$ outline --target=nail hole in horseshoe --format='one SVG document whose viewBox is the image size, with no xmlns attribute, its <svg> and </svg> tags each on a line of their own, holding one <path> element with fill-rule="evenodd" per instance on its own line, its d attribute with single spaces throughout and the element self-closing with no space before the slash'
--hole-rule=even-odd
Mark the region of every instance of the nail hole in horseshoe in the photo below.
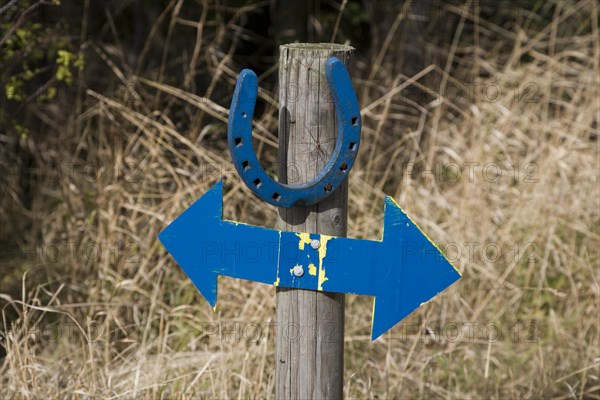
<svg viewBox="0 0 600 400">
<path fill-rule="evenodd" d="M 329 183 L 327 183 L 324 188 L 326 192 L 328 192 L 332 190 L 332 185 Z"/>
<path fill-rule="evenodd" d="M 236 148 L 237 147 L 241 147 L 242 145 L 242 138 L 240 137 L 236 137 L 234 140 Z"/>
<path fill-rule="evenodd" d="M 340 170 L 343 172 L 345 172 L 347 170 L 348 166 L 346 162 L 343 162 L 340 166 Z"/>
<path fill-rule="evenodd" d="M 356 144 L 355 142 L 351 142 L 349 145 L 349 149 L 353 151 L 356 150 Z"/>
<path fill-rule="evenodd" d="M 257 178 L 253 180 L 253 184 L 258 188 L 260 188 L 262 185 L 262 183 L 259 178 Z"/>
<path fill-rule="evenodd" d="M 351 119 L 351 123 L 353 126 L 357 126 L 358 118 L 359 117 L 352 117 Z"/>
<path fill-rule="evenodd" d="M 279 193 L 275 192 L 272 196 L 273 200 L 278 201 L 281 199 L 281 195 Z"/>
<path fill-rule="evenodd" d="M 242 167 L 244 171 L 248 171 L 250 168 L 249 162 L 247 161 L 242 161 Z"/>
<path fill-rule="evenodd" d="M 244 112 L 241 113 L 242 118 L 246 118 L 247 116 L 248 115 Z"/>
</svg>

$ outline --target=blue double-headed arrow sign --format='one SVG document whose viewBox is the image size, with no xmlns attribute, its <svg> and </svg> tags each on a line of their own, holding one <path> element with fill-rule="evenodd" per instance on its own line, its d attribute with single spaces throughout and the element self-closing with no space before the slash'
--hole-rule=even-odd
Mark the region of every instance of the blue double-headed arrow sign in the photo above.
<svg viewBox="0 0 600 400">
<path fill-rule="evenodd" d="M 318 234 L 289 232 L 248 225 L 222 219 L 222 182 L 219 182 L 159 234 L 159 239 L 189 277 L 211 306 L 215 309 L 217 298 L 217 276 L 222 275 L 284 287 L 375 296 L 371 336 L 373 341 L 408 315 L 422 304 L 430 300 L 460 278 L 460 274 L 420 229 L 390 196 L 386 198 L 383 240 L 375 241 L 336 237 Z"/>
</svg>

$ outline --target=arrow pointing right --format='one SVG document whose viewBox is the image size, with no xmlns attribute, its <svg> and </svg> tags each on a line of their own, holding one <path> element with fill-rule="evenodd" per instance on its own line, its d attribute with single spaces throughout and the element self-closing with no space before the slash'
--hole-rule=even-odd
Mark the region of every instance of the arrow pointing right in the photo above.
<svg viewBox="0 0 600 400">
<path fill-rule="evenodd" d="M 327 249 L 321 268 L 326 279 L 317 290 L 375 296 L 372 324 L 372 340 L 374 340 L 408 315 L 459 279 L 461 275 L 452 265 L 437 247 L 391 197 L 386 197 L 385 204 L 384 232 L 382 241 L 372 241 L 322 236 L 321 242 L 325 238 Z"/>
<path fill-rule="evenodd" d="M 391 197 L 386 197 L 382 260 L 392 257 L 391 263 L 382 268 L 384 272 L 380 276 L 380 290 L 374 302 L 374 312 L 372 326 L 372 341 L 378 337 L 423 304 L 431 300 L 439 293 L 457 281 L 461 276 L 444 255 L 428 237 Z"/>
</svg>

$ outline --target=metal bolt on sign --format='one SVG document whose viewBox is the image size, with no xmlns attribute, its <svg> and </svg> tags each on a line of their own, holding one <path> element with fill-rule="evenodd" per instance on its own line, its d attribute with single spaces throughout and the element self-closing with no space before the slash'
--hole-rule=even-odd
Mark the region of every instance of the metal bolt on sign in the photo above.
<svg viewBox="0 0 600 400">
<path fill-rule="evenodd" d="M 304 274 L 304 270 L 302 266 L 298 265 L 296 265 L 295 267 L 294 265 L 293 272 L 294 276 L 298 277 L 302 277 Z"/>
</svg>

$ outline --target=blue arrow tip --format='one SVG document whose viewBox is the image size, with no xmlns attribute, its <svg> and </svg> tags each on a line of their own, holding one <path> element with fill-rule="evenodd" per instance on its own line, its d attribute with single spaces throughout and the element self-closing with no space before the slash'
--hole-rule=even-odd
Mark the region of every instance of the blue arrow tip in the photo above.
<svg viewBox="0 0 600 400">
<path fill-rule="evenodd" d="M 217 274 L 209 266 L 203 265 L 198 256 L 203 250 L 202 245 L 214 241 L 214 235 L 222 222 L 222 181 L 220 181 L 166 227 L 157 237 L 160 241 L 188 276 L 213 309 L 215 308 L 217 299 Z"/>
<path fill-rule="evenodd" d="M 374 312 L 372 326 L 372 341 L 377 338 L 422 305 L 433 298 L 460 278 L 460 274 L 437 247 L 391 197 L 386 197 L 383 245 L 383 252 L 390 260 L 386 262 L 382 276 L 386 277 L 385 281 L 380 283 L 380 292 L 374 302 Z"/>
</svg>

